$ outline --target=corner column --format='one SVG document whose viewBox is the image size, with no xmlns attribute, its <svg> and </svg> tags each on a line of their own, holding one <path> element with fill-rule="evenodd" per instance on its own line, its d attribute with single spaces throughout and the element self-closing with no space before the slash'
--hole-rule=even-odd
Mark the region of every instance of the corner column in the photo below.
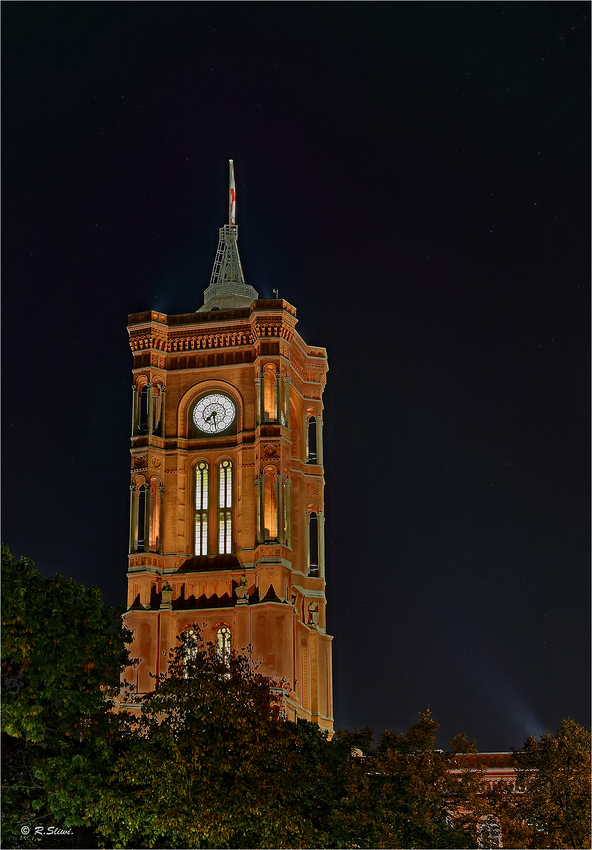
<svg viewBox="0 0 592 850">
<path fill-rule="evenodd" d="M 134 485 L 130 485 L 130 511 L 129 534 L 129 554 L 135 553 L 137 541 L 137 524 L 138 492 Z"/>
<path fill-rule="evenodd" d="M 263 540 L 262 535 L 262 489 L 262 477 L 260 474 L 255 480 L 255 492 L 256 514 L 255 546 L 264 541 Z"/>
<path fill-rule="evenodd" d="M 256 426 L 260 425 L 262 420 L 261 411 L 262 406 L 261 397 L 261 379 L 260 375 L 255 377 L 255 407 L 256 419 L 255 424 Z"/>
<path fill-rule="evenodd" d="M 150 504 L 151 492 L 149 484 L 144 485 L 144 494 L 145 498 L 144 505 L 144 541 L 143 552 L 149 552 L 150 548 L 149 532 L 150 526 Z"/>
<path fill-rule="evenodd" d="M 284 398 L 284 402 L 285 426 L 290 428 L 290 416 L 289 399 L 290 379 L 288 375 L 283 378 Z"/>
<path fill-rule="evenodd" d="M 139 404 L 138 397 L 138 389 L 136 384 L 132 384 L 132 419 L 131 436 L 132 438 L 137 435 L 138 425 L 138 408 Z"/>
<path fill-rule="evenodd" d="M 162 385 L 160 390 L 161 398 L 160 423 L 160 436 L 165 438 L 165 412 L 166 390 L 166 386 Z"/>
<path fill-rule="evenodd" d="M 317 514 L 318 520 L 318 537 L 319 559 L 319 577 L 325 579 L 325 531 L 324 533 L 325 520 L 324 513 L 320 512 Z"/>
<path fill-rule="evenodd" d="M 148 390 L 147 393 L 147 431 L 149 436 L 153 435 L 154 414 L 153 403 L 153 383 L 149 382 L 147 385 Z"/>
</svg>

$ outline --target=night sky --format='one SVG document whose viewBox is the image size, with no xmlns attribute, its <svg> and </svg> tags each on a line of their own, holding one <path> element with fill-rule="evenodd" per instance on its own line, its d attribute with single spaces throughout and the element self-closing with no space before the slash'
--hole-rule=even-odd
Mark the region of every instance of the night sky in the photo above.
<svg viewBox="0 0 592 850">
<path fill-rule="evenodd" d="M 441 725 L 440 746 L 462 730 L 484 750 L 507 750 L 571 717 L 588 726 L 590 703 L 590 338 L 590 90 L 589 3 L 290 3 L 2 3 L 3 185 L 3 540 L 17 556 L 28 555 L 46 576 L 57 571 L 102 588 L 106 602 L 115 606 L 126 598 L 132 360 L 126 330 L 127 314 L 150 309 L 183 314 L 201 306 L 227 210 L 228 158 L 236 163 L 239 245 L 246 280 L 266 299 L 274 289 L 297 308 L 300 333 L 308 343 L 327 347 L 330 367 L 325 398 L 328 631 L 334 635 L 335 727 L 404 731 L 428 705 Z"/>
</svg>

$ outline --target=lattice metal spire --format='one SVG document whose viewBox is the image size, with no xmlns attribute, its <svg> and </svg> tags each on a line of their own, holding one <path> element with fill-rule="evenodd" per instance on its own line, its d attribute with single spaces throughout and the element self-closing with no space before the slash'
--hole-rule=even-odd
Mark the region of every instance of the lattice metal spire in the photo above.
<svg viewBox="0 0 592 850">
<path fill-rule="evenodd" d="M 197 312 L 202 312 L 218 309 L 231 309 L 248 306 L 258 298 L 258 292 L 252 287 L 245 284 L 237 243 L 238 237 L 238 229 L 236 223 L 236 196 L 233 161 L 229 160 L 229 224 L 219 228 L 219 241 L 209 285 L 204 294 L 204 304 Z"/>
</svg>

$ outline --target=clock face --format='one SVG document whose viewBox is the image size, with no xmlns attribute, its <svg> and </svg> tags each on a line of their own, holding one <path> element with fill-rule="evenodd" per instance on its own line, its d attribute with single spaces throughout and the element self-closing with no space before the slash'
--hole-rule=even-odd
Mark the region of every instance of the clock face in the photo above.
<svg viewBox="0 0 592 850">
<path fill-rule="evenodd" d="M 221 432 L 227 429 L 235 419 L 236 409 L 234 402 L 226 395 L 216 393 L 206 395 L 198 402 L 193 411 L 193 419 L 197 428 L 204 433 L 213 434 Z"/>
</svg>

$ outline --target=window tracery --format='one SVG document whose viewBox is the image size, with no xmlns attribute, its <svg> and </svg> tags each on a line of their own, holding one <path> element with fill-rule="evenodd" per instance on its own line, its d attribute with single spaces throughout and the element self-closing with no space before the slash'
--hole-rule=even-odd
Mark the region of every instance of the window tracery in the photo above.
<svg viewBox="0 0 592 850">
<path fill-rule="evenodd" d="M 194 538 L 194 552 L 196 556 L 208 555 L 208 485 L 209 473 L 208 464 L 203 461 L 199 461 L 195 468 L 195 489 L 194 522 L 195 527 Z"/>
<path fill-rule="evenodd" d="M 224 664 L 228 664 L 230 659 L 231 643 L 231 632 L 228 626 L 224 625 L 217 629 L 215 637 L 215 643 L 217 652 L 220 659 Z"/>
<path fill-rule="evenodd" d="M 232 550 L 232 463 L 228 460 L 222 460 L 219 465 L 218 500 L 218 505 L 219 509 L 218 514 L 218 549 L 220 554 L 229 554 Z"/>
</svg>

